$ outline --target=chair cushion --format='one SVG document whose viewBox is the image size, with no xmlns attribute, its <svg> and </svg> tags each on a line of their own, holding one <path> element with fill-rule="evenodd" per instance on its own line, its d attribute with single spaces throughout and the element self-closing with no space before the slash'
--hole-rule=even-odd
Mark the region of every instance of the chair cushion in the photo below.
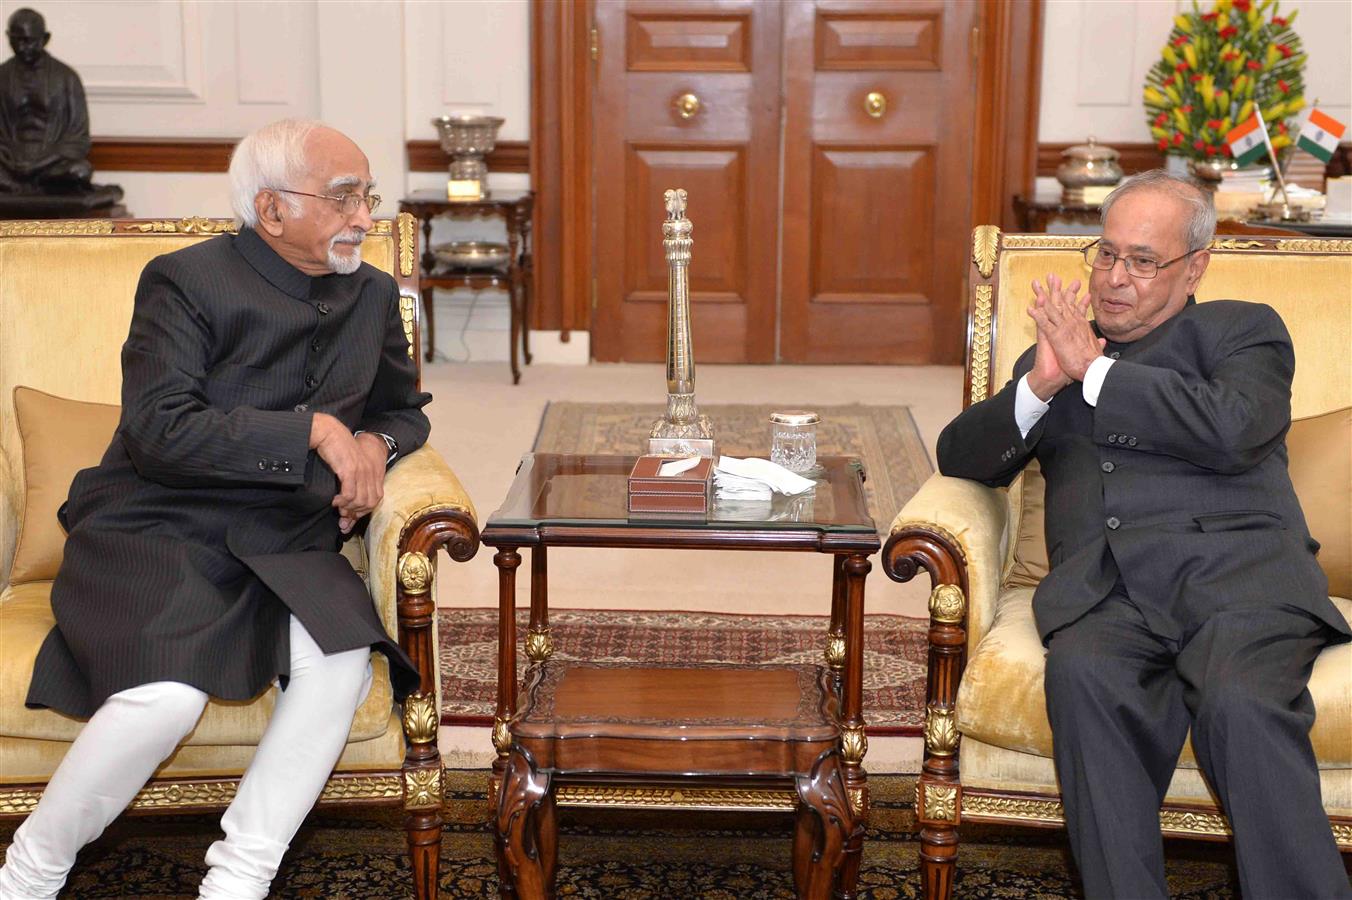
<svg viewBox="0 0 1352 900">
<path fill-rule="evenodd" d="M 1044 692 L 1045 652 L 1037 633 L 1032 614 L 1032 588 L 1018 588 L 1002 593 L 993 626 L 970 657 L 963 675 L 956 702 L 957 725 L 961 734 L 998 747 L 1046 757 L 1052 756 L 1052 736 L 1046 710 Z M 1309 685 L 1317 713 L 1311 736 L 1320 768 L 1352 768 L 1352 684 L 1347 677 L 1352 668 L 1352 642 L 1325 648 L 1316 662 Z M 1352 601 L 1334 596 L 1333 601 L 1345 618 L 1352 620 Z M 1184 749 L 1180 765 L 1194 768 L 1196 764 L 1190 741 Z"/>
<path fill-rule="evenodd" d="M 79 470 L 97 465 L 109 445 L 120 418 L 120 406 L 70 400 L 23 386 L 14 388 L 14 403 L 23 452 L 25 490 L 21 529 L 9 579 L 13 584 L 54 579 L 62 561 L 65 534 L 57 519 L 57 511 L 66 499 L 71 482 Z"/>
<path fill-rule="evenodd" d="M 73 741 L 85 722 L 50 710 L 33 710 L 24 706 L 37 652 L 55 622 L 50 605 L 50 580 L 12 585 L 0 594 L 0 723 L 0 736 L 58 741 Z M 255 745 L 260 740 L 275 705 L 275 686 L 249 702 L 211 700 L 200 721 L 185 742 L 188 746 L 213 745 Z M 393 697 L 387 662 L 383 654 L 372 654 L 373 685 L 365 701 L 358 710 L 348 738 L 349 742 L 367 740 L 380 736 L 389 728 Z"/>
<path fill-rule="evenodd" d="M 1330 594 L 1352 598 L 1352 512 L 1352 428 L 1352 406 L 1323 414 L 1293 421 L 1287 437 L 1290 476 L 1312 536 L 1322 545 L 1317 560 L 1328 578 Z"/>
</svg>

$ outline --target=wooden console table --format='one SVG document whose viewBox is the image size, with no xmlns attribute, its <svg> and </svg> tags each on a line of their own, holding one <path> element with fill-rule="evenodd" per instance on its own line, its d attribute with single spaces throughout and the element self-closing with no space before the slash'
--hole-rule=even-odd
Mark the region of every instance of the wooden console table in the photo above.
<svg viewBox="0 0 1352 900">
<path fill-rule="evenodd" d="M 423 233 L 420 282 L 424 311 L 423 324 L 426 336 L 425 360 L 432 362 L 435 342 L 433 292 L 435 288 L 450 289 L 462 287 L 474 290 L 501 288 L 507 291 L 509 300 L 510 366 L 514 384 L 519 383 L 518 342 L 526 365 L 533 360 L 529 348 L 529 310 L 533 295 L 533 265 L 530 241 L 534 194 L 529 191 L 496 191 L 480 200 L 450 201 L 441 190 L 419 190 L 400 200 L 400 211 L 412 214 L 421 221 Z M 501 215 L 506 225 L 509 259 L 505 267 L 494 269 L 447 268 L 439 266 L 431 246 L 432 221 L 438 217 L 476 217 L 484 215 Z"/>
<path fill-rule="evenodd" d="M 868 807 L 862 698 L 864 583 L 880 541 L 865 502 L 862 467 L 853 459 L 825 456 L 811 496 L 768 500 L 759 506 L 715 503 L 707 519 L 630 519 L 626 513 L 627 479 L 635 457 L 532 454 L 524 457 L 503 506 L 490 517 L 482 532 L 482 543 L 497 548 L 500 593 L 498 691 L 493 737 L 497 753 L 489 795 L 494 806 L 502 897 L 552 897 L 557 842 L 554 810 L 558 805 L 645 808 L 796 811 L 793 876 L 801 897 L 854 897 Z M 699 665 L 634 666 L 554 659 L 548 616 L 547 550 L 550 546 L 809 551 L 832 556 L 831 602 L 823 665 Z M 531 547 L 531 592 L 525 692 L 519 706 L 516 673 L 515 587 L 521 547 Z"/>
</svg>

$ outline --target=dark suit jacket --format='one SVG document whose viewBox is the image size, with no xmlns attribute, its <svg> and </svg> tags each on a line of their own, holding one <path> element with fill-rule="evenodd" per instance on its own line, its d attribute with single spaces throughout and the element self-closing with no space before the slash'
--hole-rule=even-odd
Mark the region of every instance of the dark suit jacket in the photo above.
<svg viewBox="0 0 1352 900">
<path fill-rule="evenodd" d="M 155 258 L 145 269 L 138 285 L 129 336 L 122 350 L 123 406 L 119 427 L 99 466 L 78 472 L 61 515 L 69 535 L 51 599 L 57 623 L 39 652 L 27 702 L 79 716 L 90 716 L 111 693 L 158 679 L 185 682 L 221 699 L 251 699 L 279 677 L 286 683 L 290 667 L 288 614 L 295 614 L 326 653 L 371 645 L 388 656 L 397 697 L 417 687 L 416 669 L 382 628 L 365 585 L 339 553 L 342 538 L 332 506 L 338 479 L 307 445 L 314 412 L 331 413 L 350 428 L 388 433 L 405 455 L 424 443 L 430 427 L 421 409 L 432 398 L 417 389 L 393 278 L 364 263 L 355 274 L 310 278 L 284 261 L 250 229 Z"/>
<path fill-rule="evenodd" d="M 1119 577 L 1156 634 L 1186 640 L 1213 611 L 1270 604 L 1298 607 L 1328 624 L 1344 641 L 1352 637 L 1346 622 L 1329 600 L 1327 580 L 1314 559 L 1318 546 L 1309 534 L 1287 472 L 1285 436 L 1290 424 L 1290 388 L 1295 362 L 1289 335 L 1276 312 L 1266 305 L 1234 301 L 1190 301 L 1180 313 L 1132 344 L 1109 344 L 1105 352 L 1119 358 L 1106 375 L 1096 407 L 1085 403 L 1079 382 L 1060 391 L 1026 438 L 1021 438 L 1014 414 L 1017 381 L 1033 367 L 1034 347 L 1017 360 L 1013 379 L 996 395 L 963 411 L 940 435 L 937 453 L 941 473 L 1002 487 L 1036 456 L 1046 480 L 1045 527 L 1051 569 L 1034 594 L 1034 613 L 1042 640 L 1107 597 Z"/>
</svg>

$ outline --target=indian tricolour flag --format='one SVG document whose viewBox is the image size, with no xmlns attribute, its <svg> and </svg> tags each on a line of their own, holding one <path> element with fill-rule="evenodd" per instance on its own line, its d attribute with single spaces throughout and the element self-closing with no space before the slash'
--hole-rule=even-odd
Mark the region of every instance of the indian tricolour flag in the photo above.
<svg viewBox="0 0 1352 900">
<path fill-rule="evenodd" d="M 1297 146 L 1326 163 L 1330 161 L 1345 130 L 1346 126 L 1316 108 L 1311 110 L 1310 115 L 1300 131 Z"/>
<path fill-rule="evenodd" d="M 1265 153 L 1264 129 L 1256 111 L 1250 118 L 1230 131 L 1225 138 L 1236 162 L 1241 166 L 1251 164 Z"/>
</svg>

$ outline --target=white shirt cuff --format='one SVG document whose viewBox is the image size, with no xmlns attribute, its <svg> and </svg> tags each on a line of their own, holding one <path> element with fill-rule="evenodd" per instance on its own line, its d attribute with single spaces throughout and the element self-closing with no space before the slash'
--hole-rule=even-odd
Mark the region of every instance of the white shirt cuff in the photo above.
<svg viewBox="0 0 1352 900">
<path fill-rule="evenodd" d="M 1050 404 L 1039 399 L 1028 384 L 1028 374 L 1019 379 L 1016 390 L 1015 409 L 1015 419 L 1022 437 L 1026 437 L 1032 429 L 1049 408 Z"/>
<path fill-rule="evenodd" d="M 1104 380 L 1109 369 L 1116 360 L 1105 356 L 1101 356 L 1089 365 L 1082 382 L 1082 392 L 1085 402 L 1092 406 L 1096 405 Z"/>
</svg>

